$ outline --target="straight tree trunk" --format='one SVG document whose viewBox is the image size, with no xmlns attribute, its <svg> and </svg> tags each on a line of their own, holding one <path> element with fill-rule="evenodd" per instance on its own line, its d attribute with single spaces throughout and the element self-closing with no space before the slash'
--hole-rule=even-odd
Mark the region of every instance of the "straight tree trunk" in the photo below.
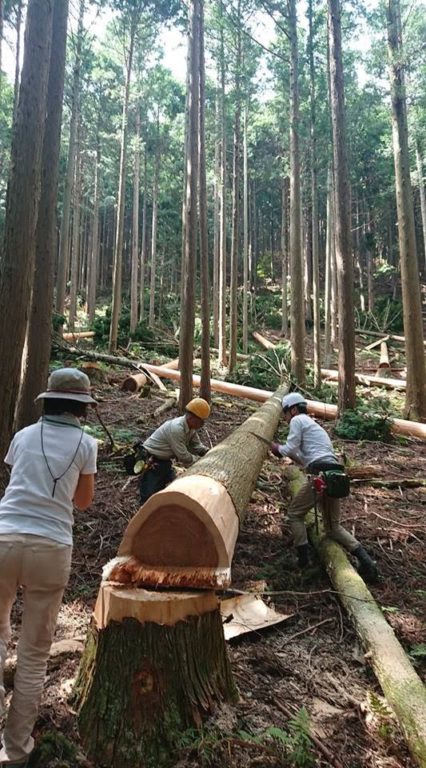
<svg viewBox="0 0 426 768">
<path fill-rule="evenodd" d="M 282 295 L 281 310 L 282 317 L 281 332 L 283 336 L 287 336 L 288 330 L 288 241 L 288 177 L 282 178 L 281 199 L 281 256 L 282 262 L 281 291 Z"/>
<path fill-rule="evenodd" d="M 150 327 L 154 327 L 155 323 L 155 301 L 156 279 L 157 243 L 158 207 L 159 172 L 160 162 L 160 136 L 159 113 L 159 108 L 157 114 L 156 148 L 155 153 L 152 203 L 151 247 L 150 272 L 150 290 L 149 313 L 148 323 Z"/>
<path fill-rule="evenodd" d="M 200 0 L 190 0 L 190 29 L 188 43 L 189 48 L 188 65 L 188 103 L 186 133 L 186 162 L 184 214 L 184 234 L 182 276 L 182 300 L 180 317 L 179 360 L 181 375 L 181 382 L 179 404 L 182 411 L 192 397 L 192 382 L 195 310 L 195 281 L 197 246 L 197 194 L 199 171 L 199 113 L 200 37 Z"/>
<path fill-rule="evenodd" d="M 0 271 L 0 390 L 2 394 L 2 417 L 0 427 L 0 460 L 5 455 L 12 432 L 21 373 L 21 365 L 28 318 L 35 258 L 35 242 L 41 175 L 41 162 L 50 58 L 53 6 L 52 0 L 29 0 L 25 34 L 24 55 L 17 115 L 13 130 L 11 154 L 11 168 L 7 194 L 3 256 Z"/>
<path fill-rule="evenodd" d="M 135 147 L 134 164 L 133 205 L 132 240 L 131 269 L 131 296 L 130 319 L 130 333 L 133 334 L 136 328 L 138 321 L 138 285 L 139 239 L 139 195 L 140 173 L 140 113 L 138 104 L 136 114 Z"/>
<path fill-rule="evenodd" d="M 214 217 L 213 256 L 213 335 L 215 347 L 218 347 L 219 341 L 219 260 L 220 238 L 220 171 L 221 167 L 220 108 L 220 100 L 219 95 L 220 83 L 219 81 L 215 99 L 215 155 L 214 166 L 215 170 L 214 179 Z"/>
<path fill-rule="evenodd" d="M 314 352 L 314 387 L 319 387 L 321 383 L 321 359 L 320 336 L 320 287 L 319 264 L 319 233 L 318 210 L 318 179 L 316 141 L 316 94 L 314 52 L 314 19 L 313 0 L 309 0 L 308 8 L 309 40 L 308 48 L 309 52 L 310 87 L 310 128 L 311 150 L 311 218 L 312 276 L 313 298 L 313 330 Z"/>
<path fill-rule="evenodd" d="M 234 122 L 232 193 L 232 224 L 231 257 L 230 304 L 230 333 L 229 356 L 229 372 L 233 371 L 236 365 L 237 345 L 238 301 L 238 269 L 240 205 L 239 205 L 241 133 L 241 94 L 240 90 L 241 70 L 241 1 L 238 0 L 237 8 L 236 45 L 235 105 Z"/>
<path fill-rule="evenodd" d="M 113 269 L 113 289 L 109 343 L 109 351 L 114 352 L 117 348 L 119 320 L 121 312 L 122 268 L 123 262 L 124 223 L 125 201 L 126 162 L 127 154 L 128 110 L 135 38 L 138 19 L 136 9 L 132 13 L 130 30 L 129 49 L 128 48 L 122 115 L 120 161 L 117 216 L 117 221 Z"/>
<path fill-rule="evenodd" d="M 201 380 L 200 395 L 209 402 L 211 398 L 210 379 L 210 331 L 209 284 L 208 233 L 207 204 L 206 161 L 205 136 L 205 58 L 204 35 L 204 0 L 200 0 L 199 41 L 199 127 L 199 208 L 200 250 L 201 301 L 202 338 L 201 343 Z"/>
<path fill-rule="evenodd" d="M 388 44 L 392 109 L 392 125 L 399 241 L 401 271 L 404 331 L 406 342 L 407 384 L 405 406 L 405 416 L 412 418 L 422 419 L 426 417 L 426 372 L 423 345 L 423 328 L 414 218 L 414 212 L 410 176 L 410 168 L 408 142 L 408 125 L 407 120 L 400 9 L 399 0 L 388 0 L 387 5 Z"/>
<path fill-rule="evenodd" d="M 327 204 L 326 241 L 326 255 L 325 278 L 325 283 L 324 312 L 325 316 L 324 357 L 324 365 L 329 368 L 331 361 L 331 347 L 332 325 L 332 263 L 333 257 L 332 253 L 334 240 L 333 233 L 332 211 L 333 205 L 333 193 L 332 172 L 329 168 L 327 179 Z"/>
<path fill-rule="evenodd" d="M 141 323 L 144 320 L 145 314 L 145 295 L 145 273 L 147 261 L 147 152 L 146 143 L 145 141 L 144 150 L 144 163 L 143 188 L 142 227 L 140 261 L 140 298 L 139 319 Z"/>
<path fill-rule="evenodd" d="M 35 240 L 35 266 L 24 356 L 22 368 L 21 383 L 15 425 L 15 431 L 36 421 L 40 411 L 40 406 L 34 402 L 38 393 L 42 391 L 48 376 L 51 347 L 54 268 L 57 246 L 57 221 L 56 208 L 65 66 L 65 57 L 67 33 L 68 0 L 55 0 L 53 9 L 52 34 L 45 123 L 42 156 L 41 188 Z"/>
<path fill-rule="evenodd" d="M 426 197 L 423 170 L 423 163 L 419 139 L 417 136 L 416 141 L 416 162 L 419 190 L 421 211 L 423 242 L 423 269 L 426 270 Z"/>
<path fill-rule="evenodd" d="M 70 285 L 69 306 L 69 315 L 68 326 L 70 331 L 73 332 L 75 328 L 75 322 L 77 314 L 77 297 L 79 277 L 79 271 L 81 251 L 80 230 L 81 208 L 81 160 L 79 152 L 80 138 L 80 127 L 78 127 L 77 136 L 75 172 L 74 187 L 72 240 L 71 257 Z"/>
<path fill-rule="evenodd" d="M 220 197 L 220 233 L 219 256 L 219 351 L 218 359 L 219 365 L 226 366 L 227 362 L 226 349 L 226 276 L 227 269 L 226 236 L 226 152 L 227 148 L 226 135 L 226 118 L 225 67 L 224 34 L 223 27 L 224 23 L 223 19 L 224 15 L 223 0 L 219 0 L 220 28 L 220 80 L 221 84 L 220 93 L 221 144 Z"/>
<path fill-rule="evenodd" d="M 299 104 L 298 59 L 297 20 L 296 0 L 289 0 L 288 6 L 289 10 L 288 18 L 290 45 L 290 149 L 290 260 L 291 286 L 291 365 L 292 373 L 299 386 L 303 386 L 305 381 L 305 326 L 303 272 L 301 234 L 301 202 L 300 179 L 299 130 Z"/>
<path fill-rule="evenodd" d="M 77 129 L 79 118 L 81 64 L 83 33 L 83 25 L 85 6 L 85 0 L 80 0 L 75 59 L 74 65 L 71 104 L 70 136 L 69 141 L 67 169 L 63 197 L 63 209 L 61 226 L 60 245 L 56 283 L 56 297 L 55 306 L 57 313 L 64 315 L 65 298 L 69 264 L 71 207 L 72 193 L 75 170 L 75 164 L 77 141 Z"/>
<path fill-rule="evenodd" d="M 339 380 L 338 403 L 340 412 L 355 406 L 355 344 L 353 294 L 353 270 L 351 236 L 351 220 L 350 193 L 346 138 L 346 123 L 344 97 L 344 87 L 341 34 L 340 0 L 328 0 L 330 63 L 331 103 L 335 185 L 335 212 L 336 254 L 338 289 L 339 339 Z"/>
<path fill-rule="evenodd" d="M 22 0 L 18 0 L 16 8 L 16 40 L 15 63 L 14 95 L 13 121 L 16 120 L 19 92 L 20 70 L 21 37 L 22 17 Z"/>
<path fill-rule="evenodd" d="M 100 196 L 100 164 L 101 156 L 99 140 L 98 134 L 97 141 L 95 166 L 94 189 L 93 218 L 92 229 L 92 239 L 89 262 L 87 293 L 88 318 L 90 324 L 93 324 L 95 318 L 96 300 L 96 290 L 99 268 L 99 218 Z"/>
</svg>

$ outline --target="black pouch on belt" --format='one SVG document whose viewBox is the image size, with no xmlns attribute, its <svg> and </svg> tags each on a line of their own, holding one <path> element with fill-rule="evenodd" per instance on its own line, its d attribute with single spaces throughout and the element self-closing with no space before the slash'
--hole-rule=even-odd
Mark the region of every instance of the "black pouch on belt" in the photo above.
<svg viewBox="0 0 426 768">
<path fill-rule="evenodd" d="M 350 492 L 350 477 L 341 469 L 330 469 L 322 472 L 321 473 L 326 485 L 325 491 L 328 496 L 332 498 L 343 498 L 348 496 Z"/>
</svg>

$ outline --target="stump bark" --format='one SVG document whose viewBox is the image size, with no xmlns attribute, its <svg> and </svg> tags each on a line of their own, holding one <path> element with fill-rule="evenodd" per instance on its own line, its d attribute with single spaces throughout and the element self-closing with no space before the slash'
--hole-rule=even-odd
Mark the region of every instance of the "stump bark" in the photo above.
<svg viewBox="0 0 426 768">
<path fill-rule="evenodd" d="M 238 695 L 233 680 L 227 655 L 217 597 L 212 593 L 155 593 L 137 589 L 123 590 L 102 584 L 75 686 L 75 702 L 81 739 L 88 756 L 96 761 L 96 765 L 112 768 L 165 768 L 174 764 L 174 757 L 184 733 L 200 727 L 204 718 L 213 712 L 221 701 L 236 701 Z"/>
</svg>

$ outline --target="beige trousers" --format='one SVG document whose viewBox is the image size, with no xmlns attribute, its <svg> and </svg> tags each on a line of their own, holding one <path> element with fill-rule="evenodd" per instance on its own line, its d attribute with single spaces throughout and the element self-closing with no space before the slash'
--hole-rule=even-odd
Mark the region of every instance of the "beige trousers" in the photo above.
<svg viewBox="0 0 426 768">
<path fill-rule="evenodd" d="M 23 586 L 23 603 L 22 624 L 17 650 L 17 665 L 14 681 L 14 688 L 2 738 L 3 746 L 0 752 L 0 763 L 24 761 L 35 745 L 31 734 L 36 720 L 46 672 L 47 661 L 64 589 L 68 581 L 71 563 L 72 547 L 60 544 L 48 539 L 27 534 L 21 535 L 0 535 L 0 717 L 5 712 L 3 673 L 9 640 L 11 636 L 10 615 L 18 587 Z"/>
<path fill-rule="evenodd" d="M 314 507 L 314 493 L 312 481 L 309 477 L 291 502 L 288 511 L 288 517 L 293 535 L 294 539 L 294 545 L 297 547 L 307 543 L 308 539 L 305 521 L 306 514 Z M 317 497 L 317 506 L 321 512 L 326 534 L 344 547 L 347 551 L 351 552 L 359 546 L 359 542 L 344 528 L 340 525 L 340 504 L 338 499 L 334 499 L 322 494 Z"/>
</svg>

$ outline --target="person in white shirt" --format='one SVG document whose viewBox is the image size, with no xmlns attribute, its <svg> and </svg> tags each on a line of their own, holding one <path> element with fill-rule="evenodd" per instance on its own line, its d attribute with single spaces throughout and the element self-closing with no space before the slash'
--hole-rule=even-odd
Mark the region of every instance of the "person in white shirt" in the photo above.
<svg viewBox="0 0 426 768">
<path fill-rule="evenodd" d="M 200 457 L 208 453 L 208 447 L 203 444 L 199 438 L 197 431 L 203 427 L 205 420 L 210 416 L 210 406 L 206 400 L 197 397 L 191 400 L 186 406 L 184 415 L 166 421 L 151 434 L 142 444 L 142 448 L 139 454 L 142 459 L 146 461 L 146 468 L 139 480 L 140 504 L 144 504 L 150 496 L 166 487 L 175 477 L 175 473 L 172 462 L 174 458 L 185 467 L 189 467 Z"/>
<path fill-rule="evenodd" d="M 84 432 L 80 419 L 85 419 L 88 405 L 95 402 L 90 393 L 90 382 L 86 374 L 72 367 L 55 370 L 49 377 L 47 389 L 37 397 L 43 402 L 43 415 L 38 422 L 16 432 L 4 461 L 11 467 L 10 480 L 0 504 L 0 717 L 5 712 L 5 695 L 3 673 L 11 632 L 10 615 L 19 585 L 23 590 L 22 624 L 17 650 L 17 666 L 14 681 L 14 688 L 3 732 L 0 765 L 12 768 L 26 766 L 34 744 L 31 734 L 37 715 L 45 677 L 47 661 L 63 593 L 69 578 L 72 548 L 73 505 L 84 511 L 93 499 L 97 452 L 97 441 Z"/>
<path fill-rule="evenodd" d="M 343 468 L 337 461 L 331 441 L 326 431 L 307 414 L 307 404 L 301 393 L 293 392 L 284 396 L 282 402 L 284 417 L 289 427 L 287 442 L 283 445 L 272 443 L 270 452 L 279 457 L 288 457 L 303 467 L 309 475 L 316 475 L 322 471 Z M 327 513 L 322 509 L 324 526 L 327 534 L 358 559 L 359 565 L 358 572 L 367 580 L 374 582 L 378 576 L 376 564 L 355 537 L 340 524 L 340 500 L 328 498 Z M 299 567 L 303 569 L 310 565 L 309 546 L 305 521 L 306 514 L 315 504 L 315 494 L 312 478 L 308 477 L 305 483 L 289 505 L 288 516 L 298 556 Z"/>
</svg>

